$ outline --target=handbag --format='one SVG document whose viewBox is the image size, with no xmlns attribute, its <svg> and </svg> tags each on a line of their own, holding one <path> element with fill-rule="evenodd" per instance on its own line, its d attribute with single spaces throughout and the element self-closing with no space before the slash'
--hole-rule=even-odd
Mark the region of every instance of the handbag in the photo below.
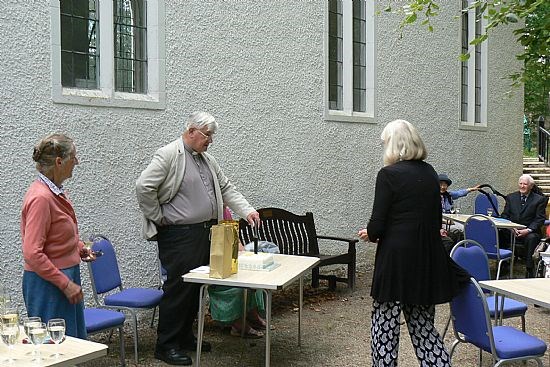
<svg viewBox="0 0 550 367">
<path fill-rule="evenodd" d="M 229 277 L 232 273 L 233 251 L 236 242 L 237 253 L 238 255 L 238 235 L 234 225 L 229 223 L 223 223 L 211 226 L 210 264 L 210 270 L 209 277 L 221 279 Z"/>
</svg>

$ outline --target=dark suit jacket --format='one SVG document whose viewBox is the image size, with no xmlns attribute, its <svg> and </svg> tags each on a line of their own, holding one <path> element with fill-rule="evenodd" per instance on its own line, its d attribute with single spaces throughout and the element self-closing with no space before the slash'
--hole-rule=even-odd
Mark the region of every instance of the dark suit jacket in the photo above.
<svg viewBox="0 0 550 367">
<path fill-rule="evenodd" d="M 546 216 L 545 212 L 548 201 L 547 197 L 531 192 L 528 196 L 525 204 L 522 208 L 521 201 L 521 195 L 519 191 L 507 195 L 506 202 L 503 212 L 501 216 L 516 223 L 525 225 L 535 233 L 539 233 L 541 227 L 544 223 Z"/>
</svg>

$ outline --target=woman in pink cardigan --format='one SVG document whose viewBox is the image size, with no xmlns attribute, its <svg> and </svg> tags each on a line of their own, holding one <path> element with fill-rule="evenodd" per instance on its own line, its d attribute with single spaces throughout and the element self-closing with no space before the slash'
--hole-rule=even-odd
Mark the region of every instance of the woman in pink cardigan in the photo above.
<svg viewBox="0 0 550 367">
<path fill-rule="evenodd" d="M 73 169 L 78 163 L 75 146 L 71 138 L 61 134 L 52 134 L 42 139 L 34 148 L 33 156 L 39 176 L 30 186 L 24 198 L 21 217 L 21 234 L 23 246 L 24 267 L 23 284 L 23 294 L 28 316 L 40 316 L 44 322 L 54 318 L 64 318 L 66 323 L 66 334 L 80 338 L 86 338 L 86 332 L 83 313 L 84 307 L 80 276 L 80 260 L 92 261 L 95 257 L 79 238 L 76 216 L 72 205 L 62 185 L 64 181 L 72 176 Z"/>
</svg>

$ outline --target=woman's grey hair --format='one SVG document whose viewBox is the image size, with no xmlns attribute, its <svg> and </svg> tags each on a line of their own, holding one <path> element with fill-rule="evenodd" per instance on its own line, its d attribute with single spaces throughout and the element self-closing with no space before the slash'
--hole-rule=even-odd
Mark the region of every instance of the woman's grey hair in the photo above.
<svg viewBox="0 0 550 367">
<path fill-rule="evenodd" d="M 407 121 L 398 119 L 388 123 L 381 134 L 381 138 L 384 143 L 384 150 L 383 159 L 385 165 L 390 165 L 403 160 L 424 160 L 427 156 L 427 151 L 423 142 L 415 127 Z"/>
<path fill-rule="evenodd" d="M 34 148 L 32 159 L 36 162 L 36 169 L 43 174 L 49 172 L 54 166 L 56 158 L 60 156 L 64 161 L 70 158 L 70 155 L 75 151 L 73 140 L 64 134 L 50 134 L 40 140 Z"/>
<path fill-rule="evenodd" d="M 524 174 L 519 177 L 518 184 L 523 179 L 527 180 L 528 183 L 530 187 L 533 187 L 535 183 L 535 182 L 532 176 L 528 174 Z"/>
<path fill-rule="evenodd" d="M 185 126 L 185 130 L 187 131 L 191 128 L 200 129 L 207 125 L 208 132 L 215 133 L 218 128 L 218 125 L 214 117 L 210 114 L 206 112 L 193 112 L 187 119 Z"/>
</svg>

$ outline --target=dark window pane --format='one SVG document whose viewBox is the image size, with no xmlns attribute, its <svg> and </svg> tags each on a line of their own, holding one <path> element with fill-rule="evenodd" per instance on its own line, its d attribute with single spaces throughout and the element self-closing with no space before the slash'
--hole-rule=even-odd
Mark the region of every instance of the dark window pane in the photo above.
<svg viewBox="0 0 550 367">
<path fill-rule="evenodd" d="M 365 90 L 366 88 L 366 68 L 362 66 L 354 66 L 353 71 L 353 85 L 354 89 L 360 89 Z"/>
<path fill-rule="evenodd" d="M 343 109 L 342 102 L 343 98 L 342 91 L 342 87 L 338 86 L 329 86 L 329 109 L 334 110 L 341 110 Z"/>
<path fill-rule="evenodd" d="M 99 57 L 98 48 L 98 32 L 97 28 L 99 24 L 96 11 L 97 0 L 80 1 L 78 0 L 60 0 L 60 5 L 61 13 L 60 17 L 61 29 L 61 63 L 62 85 L 66 87 L 73 87 L 91 89 L 97 89 L 98 74 L 98 70 L 97 66 Z"/>
<path fill-rule="evenodd" d="M 354 89 L 353 94 L 353 110 L 357 112 L 365 112 L 366 110 L 366 91 L 362 89 Z"/>
</svg>

